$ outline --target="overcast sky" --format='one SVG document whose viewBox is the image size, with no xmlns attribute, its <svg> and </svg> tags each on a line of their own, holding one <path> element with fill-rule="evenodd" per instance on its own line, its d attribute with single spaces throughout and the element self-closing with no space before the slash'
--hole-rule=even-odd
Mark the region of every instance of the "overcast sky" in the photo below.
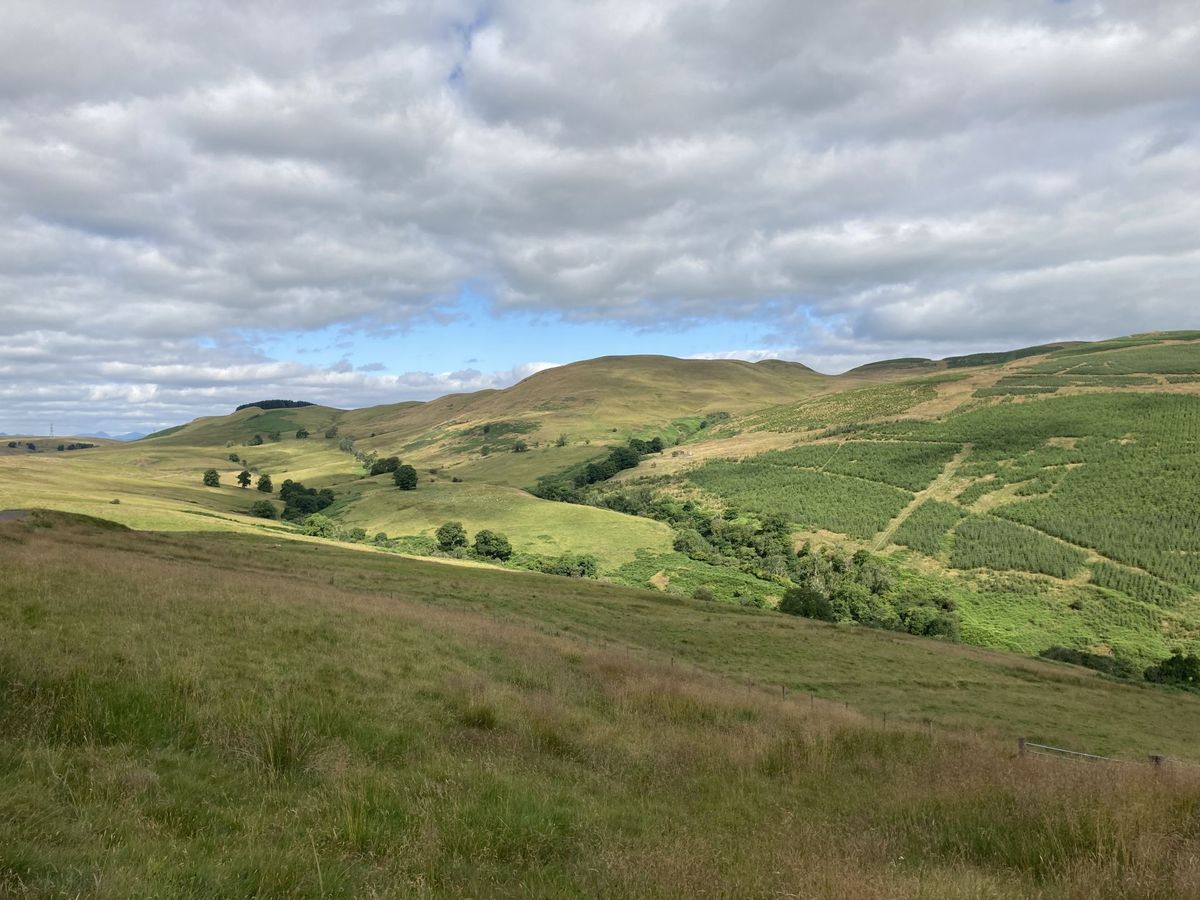
<svg viewBox="0 0 1200 900">
<path fill-rule="evenodd" d="M 1195 2 L 680 0 L 440 0 L 436 2 L 7 0 L 0 16 L 0 432 L 149 430 L 273 395 L 353 407 L 507 384 L 548 364 L 612 353 L 796 358 L 829 372 L 881 357 L 951 353 L 1200 324 L 1200 16 Z"/>
</svg>

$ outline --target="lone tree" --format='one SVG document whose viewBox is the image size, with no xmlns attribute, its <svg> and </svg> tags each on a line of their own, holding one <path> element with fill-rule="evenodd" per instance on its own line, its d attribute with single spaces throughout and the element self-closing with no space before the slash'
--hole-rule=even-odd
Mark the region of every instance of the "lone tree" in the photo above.
<svg viewBox="0 0 1200 900">
<path fill-rule="evenodd" d="M 262 474 L 258 479 L 256 487 L 260 491 L 266 493 L 273 493 L 273 487 L 271 479 L 269 474 Z"/>
<path fill-rule="evenodd" d="M 445 523 L 438 528 L 435 534 L 439 549 L 445 552 L 450 552 L 459 548 L 466 547 L 468 542 L 467 534 L 461 522 L 453 521 Z"/>
<path fill-rule="evenodd" d="M 330 439 L 334 438 L 338 436 L 338 425 L 333 425 L 325 431 L 325 438 Z"/>
<path fill-rule="evenodd" d="M 527 442 L 521 439 L 517 439 L 512 446 L 512 453 L 522 453 L 527 452 L 529 448 Z"/>
<path fill-rule="evenodd" d="M 500 560 L 508 560 L 512 554 L 511 544 L 505 535 L 485 529 L 480 531 L 476 534 L 474 546 L 475 551 L 478 555 L 488 558 Z"/>
<path fill-rule="evenodd" d="M 251 473 L 247 470 L 242 470 L 238 476 L 238 482 L 241 488 L 245 489 L 250 485 L 252 478 Z"/>
<path fill-rule="evenodd" d="M 220 482 L 219 473 L 214 469 L 207 469 L 203 475 L 203 485 L 210 487 L 220 487 Z"/>
<path fill-rule="evenodd" d="M 401 490 L 416 490 L 418 483 L 418 475 L 416 469 L 410 465 L 400 465 L 393 473 L 393 479 L 396 486 Z"/>
<path fill-rule="evenodd" d="M 309 432 L 302 427 L 296 431 L 295 435 L 296 439 L 307 439 L 309 436 Z"/>
</svg>

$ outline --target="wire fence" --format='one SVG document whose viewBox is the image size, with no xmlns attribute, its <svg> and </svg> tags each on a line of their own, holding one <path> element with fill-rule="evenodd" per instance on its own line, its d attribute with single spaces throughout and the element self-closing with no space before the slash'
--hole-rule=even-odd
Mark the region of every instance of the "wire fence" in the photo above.
<svg viewBox="0 0 1200 900">
<path fill-rule="evenodd" d="M 1173 758 L 1160 754 L 1149 754 L 1144 762 L 1110 757 L 1035 743 L 1022 737 L 1017 740 L 1019 755 L 1024 756 L 1037 756 L 1069 761 L 1097 763 L 1113 763 L 1127 765 L 1142 765 L 1147 763 L 1159 769 L 1167 765 L 1196 767 L 1200 764 Z"/>
</svg>

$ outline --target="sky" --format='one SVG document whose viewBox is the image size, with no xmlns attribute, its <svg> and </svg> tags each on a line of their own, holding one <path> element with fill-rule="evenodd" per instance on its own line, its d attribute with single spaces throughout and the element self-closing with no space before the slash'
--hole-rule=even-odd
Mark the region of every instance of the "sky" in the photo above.
<svg viewBox="0 0 1200 900">
<path fill-rule="evenodd" d="M 351 408 L 505 385 L 552 365 L 607 354 L 796 359 L 828 373 L 887 357 L 942 355 L 1200 325 L 1200 21 L 1194 0 L 1087 3 L 1043 0 L 728 0 L 376 0 L 175 0 L 9 0 L 0 7 L 0 433 L 142 432 L 276 396 Z"/>
</svg>

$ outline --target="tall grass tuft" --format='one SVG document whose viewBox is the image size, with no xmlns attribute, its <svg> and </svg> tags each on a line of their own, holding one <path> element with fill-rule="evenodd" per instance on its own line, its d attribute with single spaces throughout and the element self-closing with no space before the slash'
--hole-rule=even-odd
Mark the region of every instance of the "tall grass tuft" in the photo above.
<svg viewBox="0 0 1200 900">
<path fill-rule="evenodd" d="M 317 747 L 317 739 L 312 729 L 302 722 L 296 712 L 286 707 L 272 706 L 263 711 L 243 713 L 229 740 L 229 744 L 235 755 L 242 759 L 264 780 L 271 782 L 306 772 L 313 761 Z"/>
</svg>

